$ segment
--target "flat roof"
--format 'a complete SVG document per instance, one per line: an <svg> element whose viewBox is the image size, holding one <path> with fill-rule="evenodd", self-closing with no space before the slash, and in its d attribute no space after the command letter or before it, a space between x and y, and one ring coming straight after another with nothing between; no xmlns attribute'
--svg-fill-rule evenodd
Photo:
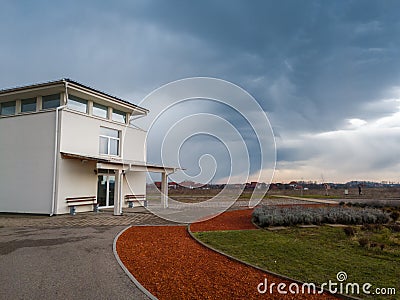
<svg viewBox="0 0 400 300"><path fill-rule="evenodd" d="M149 110L139 106L130 102L104 92L70 79L68 78L64 78L62 79L39 83L28 85L13 87L12 88L0 89L0 96L5 95L12 94L17 92L21 92L27 90L32 90L44 88L67 83L78 88L89 91L102 97L104 97L114 101L119 102L122 104L127 105L136 110L144 111L143 112L148 114Z"/></svg>

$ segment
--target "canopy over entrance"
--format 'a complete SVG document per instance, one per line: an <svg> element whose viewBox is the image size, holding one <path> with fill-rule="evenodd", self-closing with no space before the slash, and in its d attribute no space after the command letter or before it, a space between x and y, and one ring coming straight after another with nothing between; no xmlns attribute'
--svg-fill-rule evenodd
<svg viewBox="0 0 400 300"><path fill-rule="evenodd" d="M174 173L178 168L162 166L162 165L149 164L145 162L129 161L118 158L104 157L88 156L71 153L61 152L61 157L64 159L77 159L83 161L96 161L96 169L113 170L115 174L115 185L114 208L114 215L121 215L123 202L122 187L123 177L128 172L150 172L161 173L161 203L163 208L168 208L168 175Z"/></svg>

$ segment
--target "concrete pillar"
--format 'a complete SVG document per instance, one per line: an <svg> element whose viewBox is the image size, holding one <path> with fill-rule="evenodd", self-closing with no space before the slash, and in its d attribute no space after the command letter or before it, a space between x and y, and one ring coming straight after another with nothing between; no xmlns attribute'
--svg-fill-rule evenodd
<svg viewBox="0 0 400 300"><path fill-rule="evenodd" d="M161 201L163 208L168 208L168 181L166 172L162 172L161 175Z"/></svg>
<svg viewBox="0 0 400 300"><path fill-rule="evenodd" d="M94 101L90 100L88 102L87 112L89 115L93 115L93 102Z"/></svg>
<svg viewBox="0 0 400 300"><path fill-rule="evenodd" d="M38 96L37 99L37 106L36 111L40 111L42 108L42 96Z"/></svg>
<svg viewBox="0 0 400 300"><path fill-rule="evenodd" d="M123 202L122 195L122 187L123 177L122 170L116 170L115 173L115 182L114 201L114 214L115 216L122 215L122 200Z"/></svg>
<svg viewBox="0 0 400 300"><path fill-rule="evenodd" d="M15 113L17 114L21 113L21 100L16 100L16 108Z"/></svg>

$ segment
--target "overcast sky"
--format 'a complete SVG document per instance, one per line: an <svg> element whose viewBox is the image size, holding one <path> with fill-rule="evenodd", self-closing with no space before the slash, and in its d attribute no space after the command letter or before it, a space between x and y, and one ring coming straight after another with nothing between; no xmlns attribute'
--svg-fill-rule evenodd
<svg viewBox="0 0 400 300"><path fill-rule="evenodd" d="M394 1L183 1L26 1L2 0L0 12L0 87L5 88L67 77L139 104L144 97L155 89L169 82L187 77L204 76L224 79L238 85L250 93L268 115L276 137L278 161L274 181L307 180L342 182L353 180L400 181L400 1ZM206 149L213 148L214 139L192 140ZM189 173L198 168L197 161L192 166L188 157L184 160ZM214 181L224 178L226 164L220 163L221 171ZM242 128L243 120L236 119L235 126ZM247 137L251 157L253 149L251 139ZM230 112L221 110L221 115L228 116ZM196 148L196 156L203 152ZM185 155L191 151L187 146Z"/></svg>

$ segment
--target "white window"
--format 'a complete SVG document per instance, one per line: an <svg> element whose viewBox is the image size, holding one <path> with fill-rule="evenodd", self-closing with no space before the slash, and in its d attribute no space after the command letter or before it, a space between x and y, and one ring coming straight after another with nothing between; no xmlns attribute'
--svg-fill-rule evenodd
<svg viewBox="0 0 400 300"><path fill-rule="evenodd" d="M57 108L60 104L60 94L52 94L54 95L50 95L44 96L42 98L42 109L46 109Z"/></svg>
<svg viewBox="0 0 400 300"><path fill-rule="evenodd" d="M120 131L117 130L104 127L100 127L99 146L99 150L100 154L118 156L120 153L119 149L120 147Z"/></svg>
<svg viewBox="0 0 400 300"><path fill-rule="evenodd" d="M36 104L37 106L36 98L29 98L27 99L22 99L21 102L21 112L32 112L36 111Z"/></svg>
<svg viewBox="0 0 400 300"><path fill-rule="evenodd" d="M11 101L7 102L1 103L1 115L14 115L16 112L16 101Z"/></svg>
<svg viewBox="0 0 400 300"><path fill-rule="evenodd" d="M126 123L126 113L118 110L113 109L112 116L112 120L123 123Z"/></svg>
<svg viewBox="0 0 400 300"><path fill-rule="evenodd" d="M108 107L106 106L101 105L97 103L93 103L93 115L96 116L104 118L107 118L108 116Z"/></svg>
<svg viewBox="0 0 400 300"><path fill-rule="evenodd" d="M87 113L88 101L72 95L69 95L68 98L68 108L73 109L73 110L85 113Z"/></svg>

